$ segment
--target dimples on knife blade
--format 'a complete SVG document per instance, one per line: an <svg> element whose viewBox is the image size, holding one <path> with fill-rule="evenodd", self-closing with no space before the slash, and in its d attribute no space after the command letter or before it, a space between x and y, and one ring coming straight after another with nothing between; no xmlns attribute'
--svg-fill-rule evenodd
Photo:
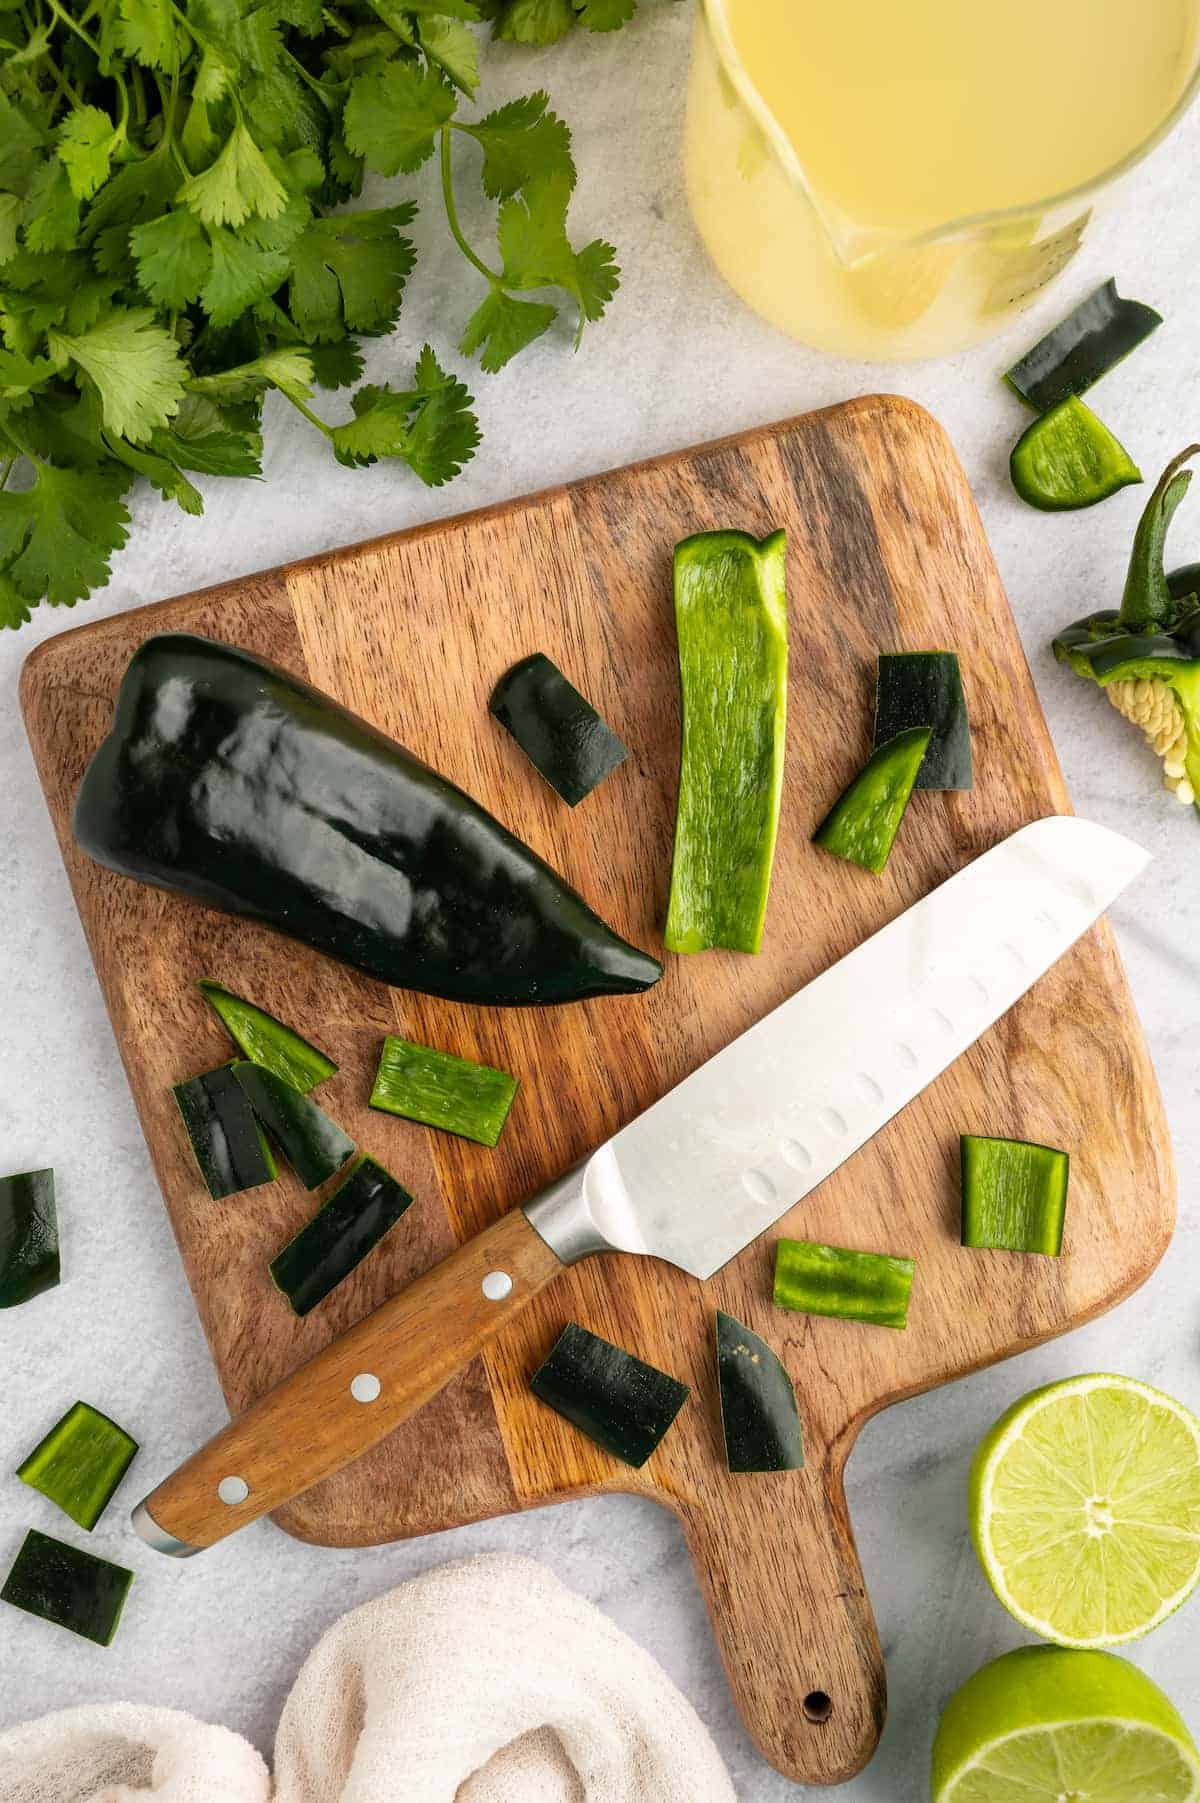
<svg viewBox="0 0 1200 1803"><path fill-rule="evenodd" d="M1062 955L1148 862L1148 854L1123 836L1072 815L1035 821L974 861L768 1015L616 1135L575 1174L598 1244L662 1257L703 1279L712 1274L830 1174L978 1038ZM532 1223L555 1245L552 1220L544 1227L534 1204Z"/></svg>

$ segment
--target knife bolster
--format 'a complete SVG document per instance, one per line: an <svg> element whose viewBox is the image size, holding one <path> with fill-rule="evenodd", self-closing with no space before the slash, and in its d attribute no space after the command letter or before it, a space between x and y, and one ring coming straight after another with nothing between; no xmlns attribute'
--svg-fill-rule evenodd
<svg viewBox="0 0 1200 1803"><path fill-rule="evenodd" d="M523 1212L529 1223L564 1265L571 1265L594 1253L615 1249L615 1243L599 1226L593 1212L595 1155L576 1165L523 1206Z"/></svg>

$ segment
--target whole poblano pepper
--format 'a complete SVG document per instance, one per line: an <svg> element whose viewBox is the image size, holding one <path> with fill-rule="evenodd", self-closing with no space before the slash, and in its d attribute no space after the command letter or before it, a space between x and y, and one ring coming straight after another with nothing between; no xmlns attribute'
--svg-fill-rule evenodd
<svg viewBox="0 0 1200 1803"><path fill-rule="evenodd" d="M76 840L96 860L126 875L260 921L389 984L463 1001L499 1005L536 1005L645 990L661 975L661 965L611 931L553 870L456 786L327 696L242 649L183 633L148 638L136 651L121 685L111 732L94 756L78 793L74 824Z"/></svg>

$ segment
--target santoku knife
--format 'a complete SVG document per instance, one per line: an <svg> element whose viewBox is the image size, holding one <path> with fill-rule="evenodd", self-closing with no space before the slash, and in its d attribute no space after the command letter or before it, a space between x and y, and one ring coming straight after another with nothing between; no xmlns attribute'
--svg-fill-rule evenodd
<svg viewBox="0 0 1200 1803"><path fill-rule="evenodd" d="M664 1258L702 1280L712 1275L820 1183L952 1062L1041 976L1144 867L1149 856L1119 834L1071 815L1029 824L966 867L749 1029L542 1194L502 1218L297 1369L203 1447L134 1509L134 1527L151 1546L180 1557L199 1551L285 1502L362 1454L433 1397L523 1306L567 1267L593 1253L617 1251Z"/></svg>

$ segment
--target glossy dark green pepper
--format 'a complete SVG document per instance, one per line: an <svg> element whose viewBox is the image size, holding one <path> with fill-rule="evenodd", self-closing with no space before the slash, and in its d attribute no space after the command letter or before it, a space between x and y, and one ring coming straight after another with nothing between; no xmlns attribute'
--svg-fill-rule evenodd
<svg viewBox="0 0 1200 1803"><path fill-rule="evenodd" d="M457 787L325 695L244 650L191 635L167 633L142 643L121 684L112 730L85 773L75 809L75 838L93 858L122 873L264 923L389 984L474 1003L529 1006L646 989L661 976L660 964L613 933L549 867Z"/></svg>

